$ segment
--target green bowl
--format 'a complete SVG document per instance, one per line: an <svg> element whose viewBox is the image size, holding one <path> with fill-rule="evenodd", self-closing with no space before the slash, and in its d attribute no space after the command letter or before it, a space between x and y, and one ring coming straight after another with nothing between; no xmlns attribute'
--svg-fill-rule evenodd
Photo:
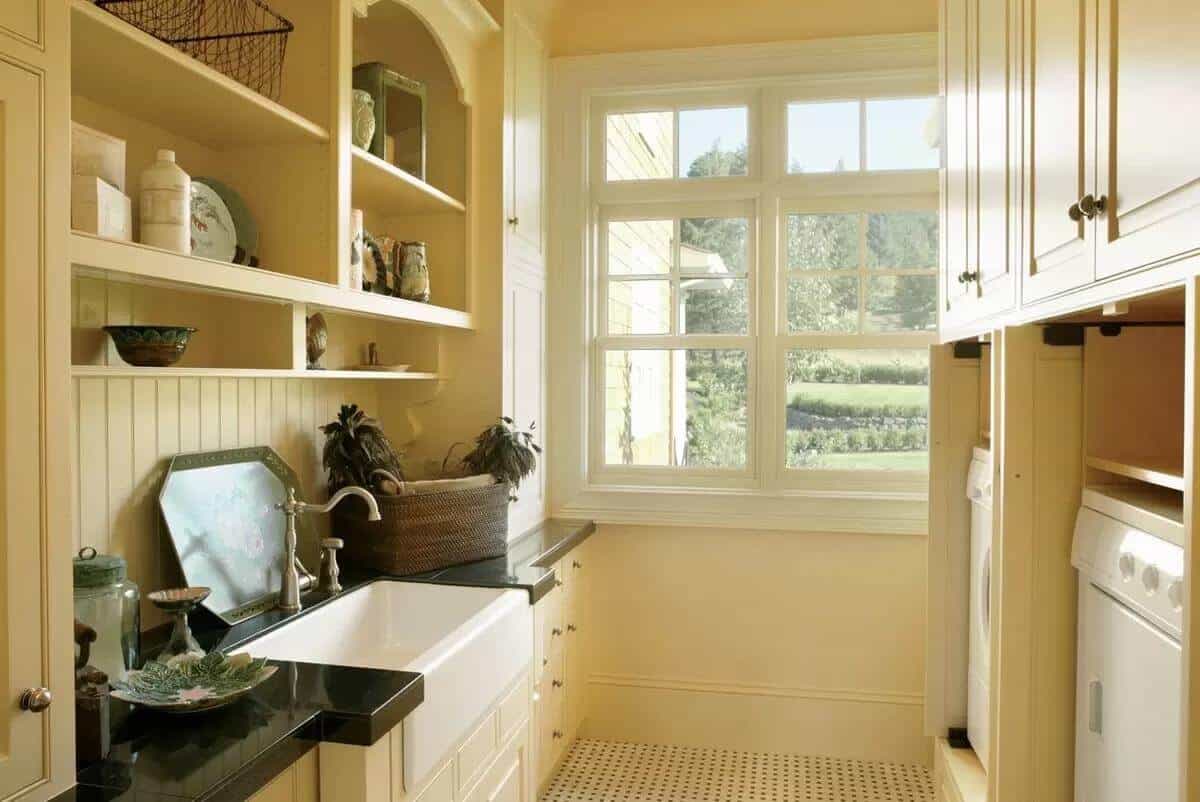
<svg viewBox="0 0 1200 802"><path fill-rule="evenodd" d="M166 367L172 365L180 359L185 352L191 335L198 330L193 327L137 325L111 325L103 328L110 335L121 358L131 365L143 367Z"/></svg>

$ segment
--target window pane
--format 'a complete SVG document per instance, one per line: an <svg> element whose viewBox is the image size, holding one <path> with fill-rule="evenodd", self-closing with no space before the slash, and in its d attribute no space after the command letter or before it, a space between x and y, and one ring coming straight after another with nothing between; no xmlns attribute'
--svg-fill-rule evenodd
<svg viewBox="0 0 1200 802"><path fill-rule="evenodd" d="M938 264L938 217L935 211L917 211L909 212L869 213L867 224L867 266L871 268L888 269L935 269Z"/></svg>
<svg viewBox="0 0 1200 802"><path fill-rule="evenodd" d="M746 334L748 329L748 307L747 280L727 278L683 278L681 282L680 316L681 334Z"/></svg>
<svg viewBox="0 0 1200 802"><path fill-rule="evenodd" d="M936 308L937 288L935 275L884 275L868 277L866 320L866 330L877 332L902 331L936 331Z"/></svg>
<svg viewBox="0 0 1200 802"><path fill-rule="evenodd" d="M789 279L787 291L787 316L789 332L856 332L858 327L858 276L814 276Z"/></svg>
<svg viewBox="0 0 1200 802"><path fill-rule="evenodd" d="M860 264L859 247L859 214L792 214L787 217L787 266L792 269L819 269L823 270L853 268Z"/></svg>
<svg viewBox="0 0 1200 802"><path fill-rule="evenodd" d="M651 280L647 281L611 281L608 286L608 333L614 335L664 334L670 332L670 281Z"/></svg>
<svg viewBox="0 0 1200 802"><path fill-rule="evenodd" d="M686 354L686 440L679 464L690 467L731 468L744 467L747 457L747 391L748 381L746 352L735 350L688 350L680 353Z"/></svg>
<svg viewBox="0 0 1200 802"><path fill-rule="evenodd" d="M672 259L672 242L674 229L673 220L614 221L608 224L608 272L615 275L644 274L663 274L669 272Z"/></svg>
<svg viewBox="0 0 1200 802"><path fill-rule="evenodd" d="M680 177L743 176L747 174L747 107L728 108L685 110L679 112L679 165Z"/></svg>
<svg viewBox="0 0 1200 802"><path fill-rule="evenodd" d="M938 104L934 97L922 98L870 100L866 102L867 148L867 170L933 169L938 167L940 159L937 145L939 134Z"/></svg>
<svg viewBox="0 0 1200 802"><path fill-rule="evenodd" d="M746 465L748 360L744 350L629 350L605 352L605 463L612 465L643 465L736 468Z"/></svg>
<svg viewBox="0 0 1200 802"><path fill-rule="evenodd" d="M674 139L672 111L642 112L608 115L606 122L606 177L608 181L616 181L672 178L673 172Z"/></svg>
<svg viewBox="0 0 1200 802"><path fill-rule="evenodd" d="M788 105L788 171L792 173L812 173L839 172L859 169L859 101L814 103L792 103Z"/></svg>
<svg viewBox="0 0 1200 802"><path fill-rule="evenodd" d="M670 423L670 395L671 385L670 352L665 350L641 351L608 351L605 355L605 460L607 464L628 465L669 465L671 440Z"/></svg>
<svg viewBox="0 0 1200 802"><path fill-rule="evenodd" d="M927 469L928 357L925 350L847 350L801 349L787 353L786 439L787 467L796 468L850 470L904 470L923 471Z"/></svg>
<svg viewBox="0 0 1200 802"><path fill-rule="evenodd" d="M745 273L747 265L747 239L749 224L747 218L684 218L680 222L681 251L680 255L681 271L691 273Z"/></svg>

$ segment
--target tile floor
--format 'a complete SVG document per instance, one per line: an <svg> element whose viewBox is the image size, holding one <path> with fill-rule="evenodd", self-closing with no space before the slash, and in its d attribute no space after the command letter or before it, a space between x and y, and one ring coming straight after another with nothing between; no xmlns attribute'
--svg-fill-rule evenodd
<svg viewBox="0 0 1200 802"><path fill-rule="evenodd" d="M926 767L797 755L737 752L724 750L577 740L540 802L932 802L934 796L931 773Z"/></svg>

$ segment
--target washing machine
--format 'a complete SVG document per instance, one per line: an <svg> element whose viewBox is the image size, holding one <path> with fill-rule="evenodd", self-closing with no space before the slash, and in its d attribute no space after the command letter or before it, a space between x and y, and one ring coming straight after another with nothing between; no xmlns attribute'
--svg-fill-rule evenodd
<svg viewBox="0 0 1200 802"><path fill-rule="evenodd" d="M985 770L988 763L990 644L990 582L992 535L992 463L990 451L976 447L969 467L966 490L971 505L970 548L968 672L967 693L967 736Z"/></svg>
<svg viewBox="0 0 1200 802"><path fill-rule="evenodd" d="M1184 550L1180 545L1164 540L1084 506L1077 517L1071 562L1079 570L1075 796L1077 802L1179 802L1181 765L1182 609L1184 593Z"/></svg>

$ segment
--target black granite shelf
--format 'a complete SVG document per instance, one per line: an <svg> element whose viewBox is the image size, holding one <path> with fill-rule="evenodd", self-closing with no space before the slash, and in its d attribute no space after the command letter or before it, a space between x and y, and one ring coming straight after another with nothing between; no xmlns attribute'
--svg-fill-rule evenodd
<svg viewBox="0 0 1200 802"><path fill-rule="evenodd" d="M56 799L84 802L168 802L186 800L209 802L246 799L321 741L369 746L388 732L423 701L423 677L417 673L278 661L279 672L231 707L203 713L174 715L132 708L113 699L113 745L108 760L80 769L77 786ZM552 564L596 531L592 522L550 520L512 541L506 556L408 577L392 577L351 570L342 573L345 591L376 581L400 581L527 590L532 605L554 587ZM233 651L245 643L337 598L311 591L302 598L304 609L298 613L269 612L230 627L198 611L192 619L194 634L205 650Z"/></svg>

